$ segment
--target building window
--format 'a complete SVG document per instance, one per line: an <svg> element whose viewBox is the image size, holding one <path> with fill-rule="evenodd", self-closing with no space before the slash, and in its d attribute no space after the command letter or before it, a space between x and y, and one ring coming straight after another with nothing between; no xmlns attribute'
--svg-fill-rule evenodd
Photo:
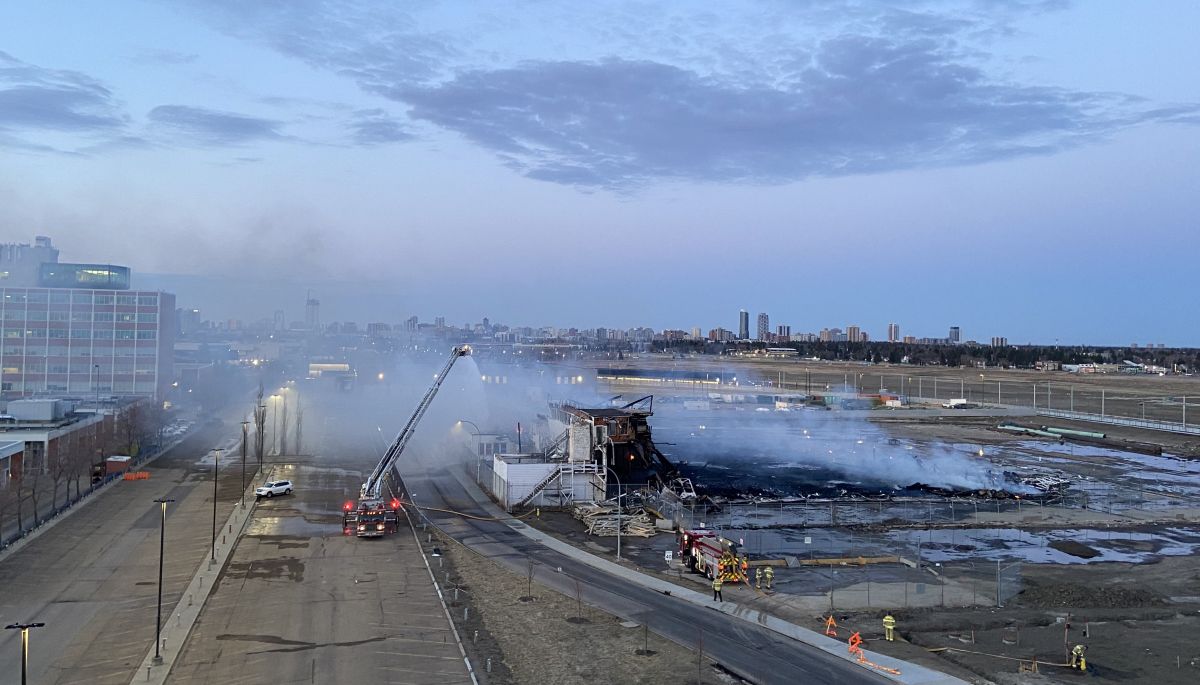
<svg viewBox="0 0 1200 685"><path fill-rule="evenodd" d="M50 303L55 304L64 304L69 303L69 293L65 292L54 292L52 291L49 296Z"/></svg>
<svg viewBox="0 0 1200 685"><path fill-rule="evenodd" d="M97 294L95 297L95 305L110 305L114 304L115 299L113 295L109 294Z"/></svg>
<svg viewBox="0 0 1200 685"><path fill-rule="evenodd" d="M64 339L68 337L68 331L64 329L58 329L52 328L48 330L48 337L51 339Z"/></svg>
<svg viewBox="0 0 1200 685"><path fill-rule="evenodd" d="M158 306L158 299L157 295L144 295L138 297L138 304L144 306Z"/></svg>
<svg viewBox="0 0 1200 685"><path fill-rule="evenodd" d="M69 320L69 311L49 311L49 321L59 321L61 322Z"/></svg>
<svg viewBox="0 0 1200 685"><path fill-rule="evenodd" d="M32 321L46 321L48 316L48 311L40 310L29 311L27 320Z"/></svg>
<svg viewBox="0 0 1200 685"><path fill-rule="evenodd" d="M91 330L88 328L72 328L70 334L71 339L91 339Z"/></svg>
<svg viewBox="0 0 1200 685"><path fill-rule="evenodd" d="M158 317L157 313L139 313L137 316L137 321L140 323L157 323Z"/></svg>
<svg viewBox="0 0 1200 685"><path fill-rule="evenodd" d="M94 320L98 322L114 322L114 314L111 312L96 312L94 316Z"/></svg>
<svg viewBox="0 0 1200 685"><path fill-rule="evenodd" d="M136 296L130 295L116 295L116 305L135 305L137 300Z"/></svg>
<svg viewBox="0 0 1200 685"><path fill-rule="evenodd" d="M157 332L153 330L147 331L137 331L136 339L141 340L155 340L157 336Z"/></svg>
<svg viewBox="0 0 1200 685"><path fill-rule="evenodd" d="M126 323L133 323L136 319L136 315L132 313L119 313L115 315L116 321Z"/></svg>
<svg viewBox="0 0 1200 685"><path fill-rule="evenodd" d="M28 294L28 301L31 303L42 304L46 303L48 299L48 295L46 291L30 291Z"/></svg>
<svg viewBox="0 0 1200 685"><path fill-rule="evenodd" d="M73 311L71 314L71 321L76 322L90 322L92 318L92 314L90 310L84 311Z"/></svg>
<svg viewBox="0 0 1200 685"><path fill-rule="evenodd" d="M72 294L72 302L75 304L92 304L93 300L92 293L88 292L76 292Z"/></svg>
<svg viewBox="0 0 1200 685"><path fill-rule="evenodd" d="M12 321L19 320L25 320L24 311L19 309L6 309L4 312L4 320Z"/></svg>
<svg viewBox="0 0 1200 685"><path fill-rule="evenodd" d="M126 330L116 330L115 333L115 339L120 340L134 340L134 331ZM131 355L133 350L130 350Z"/></svg>

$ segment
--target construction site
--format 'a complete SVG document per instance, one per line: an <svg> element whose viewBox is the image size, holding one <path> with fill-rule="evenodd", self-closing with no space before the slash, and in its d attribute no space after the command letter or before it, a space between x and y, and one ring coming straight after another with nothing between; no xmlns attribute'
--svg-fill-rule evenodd
<svg viewBox="0 0 1200 685"><path fill-rule="evenodd" d="M874 650L976 682L1063 682L1085 676L1105 682L1193 683L1200 679L1200 569L1194 561L1200 542L1200 426L1188 422L1190 379L1028 377L1021 372L961 370L956 377L900 370L896 373L832 368L797 370L795 362L722 370L684 369L680 361L634 361L644 368L585 372L595 380L593 405L555 404L525 438L536 449L478 457L477 480L510 512L536 511L532 525L572 544L688 588L705 591L720 577L724 599L845 639L858 633ZM890 614L896 624L896 640L885 641L883 619Z"/></svg>

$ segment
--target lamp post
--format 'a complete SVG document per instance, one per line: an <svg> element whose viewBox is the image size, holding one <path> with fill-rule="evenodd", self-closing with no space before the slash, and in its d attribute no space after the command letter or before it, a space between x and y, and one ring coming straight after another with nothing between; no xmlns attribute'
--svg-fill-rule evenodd
<svg viewBox="0 0 1200 685"><path fill-rule="evenodd" d="M476 446L474 451L478 452L478 444L481 432L476 424L470 420L458 419L458 425L466 424L470 425L474 430L473 436L476 438ZM477 485L480 481L481 473L482 454L476 454L477 470L476 479Z"/></svg>
<svg viewBox="0 0 1200 685"><path fill-rule="evenodd" d="M158 579L158 594L156 622L155 655L153 661L156 665L163 662L160 654L161 634L161 617L163 572L165 545L165 530L166 508L167 503L176 501L170 498L160 498L153 501L159 503L161 508L160 537L160 553Z"/></svg>
<svg viewBox="0 0 1200 685"><path fill-rule="evenodd" d="M616 472L611 467L606 465L605 468L612 473L616 482L618 487L617 504L617 543L616 554L618 563L621 559L621 517L622 513L621 502L621 485Z"/></svg>
<svg viewBox="0 0 1200 685"><path fill-rule="evenodd" d="M245 483L246 477L247 441L249 420L244 420L241 422L243 438L241 447L242 467L241 492L241 507L245 508L245 493L246 487Z"/></svg>
<svg viewBox="0 0 1200 685"><path fill-rule="evenodd" d="M21 681L22 685L27 685L28 655L29 629L44 627L46 623L40 622L35 622L31 623L15 623L5 626L6 629L13 629L21 631Z"/></svg>
<svg viewBox="0 0 1200 685"><path fill-rule="evenodd" d="M220 447L212 450L214 454L214 484L213 505L212 528L211 562L215 562L215 546L217 523L217 490L219 470L219 460L221 451Z"/></svg>
<svg viewBox="0 0 1200 685"><path fill-rule="evenodd" d="M258 404L255 410L256 440L256 448L257 466L256 475L262 473L263 461L263 452L265 448L263 444L264 440L265 429L266 405Z"/></svg>

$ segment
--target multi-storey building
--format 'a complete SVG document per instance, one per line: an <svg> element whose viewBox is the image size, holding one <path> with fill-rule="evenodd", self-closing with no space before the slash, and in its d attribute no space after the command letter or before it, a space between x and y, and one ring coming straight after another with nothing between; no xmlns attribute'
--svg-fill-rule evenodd
<svg viewBox="0 0 1200 685"><path fill-rule="evenodd" d="M745 310L739 310L739 318L738 339L743 340L749 339L749 313Z"/></svg>
<svg viewBox="0 0 1200 685"><path fill-rule="evenodd" d="M959 326L952 326L949 330L949 337L948 339L951 344L959 344L961 341L961 330Z"/></svg>
<svg viewBox="0 0 1200 685"><path fill-rule="evenodd" d="M67 288L5 288L0 288L0 319L3 325L0 342L0 394L5 398L40 395L121 396L137 395L159 397L172 377L175 301L174 294L150 291Z"/></svg>
<svg viewBox="0 0 1200 685"><path fill-rule="evenodd" d="M847 341L852 343L863 342L863 337L859 326L849 325L846 330Z"/></svg>
<svg viewBox="0 0 1200 685"><path fill-rule="evenodd" d="M791 335L791 329L790 325L781 325L783 324L777 326L777 329L776 333L777 337L785 341L790 339Z"/></svg>
<svg viewBox="0 0 1200 685"><path fill-rule="evenodd" d="M770 336L769 323L769 315L765 313L759 313L757 317L757 334L756 339L760 341L769 341Z"/></svg>
<svg viewBox="0 0 1200 685"><path fill-rule="evenodd" d="M893 343L901 341L899 324L895 323L889 323L887 331L887 341Z"/></svg>

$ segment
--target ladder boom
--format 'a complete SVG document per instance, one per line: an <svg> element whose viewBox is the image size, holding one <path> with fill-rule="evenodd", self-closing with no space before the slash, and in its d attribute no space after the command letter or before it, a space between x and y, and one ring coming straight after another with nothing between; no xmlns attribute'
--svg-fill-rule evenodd
<svg viewBox="0 0 1200 685"><path fill-rule="evenodd" d="M378 499L381 495L381 490L384 476L394 464L412 437L418 424L428 409L445 379L458 359L471 353L470 345L460 345L455 347L449 359L419 403L416 409L388 449L367 480L361 485L360 499Z"/></svg>

